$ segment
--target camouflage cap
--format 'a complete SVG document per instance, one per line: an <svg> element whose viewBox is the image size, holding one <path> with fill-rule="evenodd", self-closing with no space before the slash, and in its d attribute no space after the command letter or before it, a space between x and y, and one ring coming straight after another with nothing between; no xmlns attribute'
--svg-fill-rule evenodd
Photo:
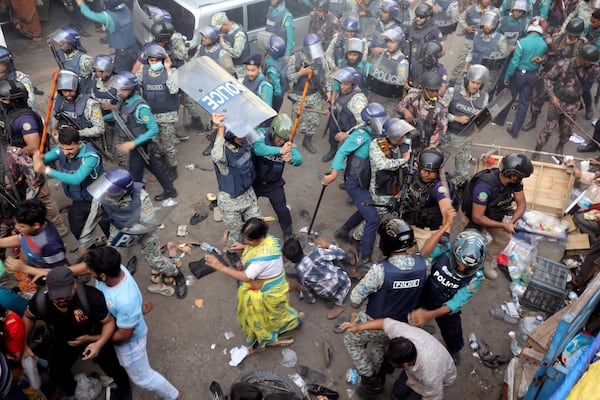
<svg viewBox="0 0 600 400"><path fill-rule="evenodd" d="M223 24L229 21L229 20L225 12L219 12L214 14L211 18L210 26L211 25L212 25L220 28Z"/></svg>

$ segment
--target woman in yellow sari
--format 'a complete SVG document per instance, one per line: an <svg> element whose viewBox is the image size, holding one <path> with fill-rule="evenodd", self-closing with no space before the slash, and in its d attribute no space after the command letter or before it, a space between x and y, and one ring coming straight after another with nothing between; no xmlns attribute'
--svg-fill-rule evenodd
<svg viewBox="0 0 600 400"><path fill-rule="evenodd" d="M303 314L298 312L289 305L288 296L289 289L284 270L279 239L268 234L268 225L259 218L250 218L244 225L242 229L243 244L236 243L232 246L232 250L244 250L241 257L243 270L239 271L229 268L218 260L213 254L206 254L205 259L207 265L239 281L237 315L237 319L245 335L246 345L251 353L265 350L266 346L287 346L293 343L293 338L280 338L279 336L300 326Z"/></svg>

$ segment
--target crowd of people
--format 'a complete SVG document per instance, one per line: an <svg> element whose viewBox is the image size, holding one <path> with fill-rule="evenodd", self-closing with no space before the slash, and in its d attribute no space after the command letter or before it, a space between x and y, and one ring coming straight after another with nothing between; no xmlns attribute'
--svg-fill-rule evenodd
<svg viewBox="0 0 600 400"><path fill-rule="evenodd" d="M294 343L290 333L300 326L305 315L289 305L289 290L297 287L308 304L320 299L332 305L326 317L334 320L344 313L346 299L359 311L354 319L336 326L361 379L358 393L367 400L382 394L386 375L400 367L404 371L393 386L392 399L440 399L457 376L456 369L464 343L460 310L478 291L484 279L497 279L496 256L504 249L527 205L521 181L533 173L532 161L525 154L506 154L499 166L471 174L470 124L505 87L518 106L508 133L515 139L521 130L532 130L547 99L549 113L534 150L541 151L559 125L556 153L561 154L583 103L587 120L593 118L591 88L600 72L600 2L591 0L557 4L544 0L453 2L438 0L411 5L403 0L356 0L334 14L328 0L313 1L308 32L299 46L295 45L293 19L283 0L271 0L266 17L267 48L253 55L245 28L222 11L211 16L211 24L199 29L200 44L190 52L170 13L152 6L152 41L137 49L131 11L123 0L104 0L105 11L94 11L82 0L73 2L80 15L104 27L113 54L88 55L80 41L83 32L67 25L49 35L48 41L60 70L55 77L56 91L46 137L41 117L35 112L34 86L26 74L16 69L12 51L0 46L0 97L3 125L2 248L10 249L4 260L7 269L20 275L22 297L0 287L4 356L15 370L28 359L47 370L66 398L75 398L76 387L71 370L76 359L94 360L114 381L110 399L131 399L131 382L168 400L183 399L183 394L150 366L146 349L147 328L143 317L149 310L133 277L135 262L122 263L125 250L136 245L151 268L149 292L184 299L188 289L180 266L162 253L152 199L143 187L146 169L163 188L153 199L160 202L176 198L179 161L176 144L189 139L185 131L207 131L209 145L202 153L213 161L218 190L214 206L227 230L224 258L211 250L202 261L202 269L215 270L239 282L237 316L249 355ZM301 148L312 154L323 151L322 161L331 167L322 180L323 190L343 175L342 185L356 209L335 231L335 243L320 239L306 255L294 232L283 176L285 164L301 168L303 157L292 137L302 135ZM208 56L278 114L253 129L239 129L227 122L239 114L208 113L181 90L174 73L192 59L201 61ZM36 354L30 342L36 319L54 327L55 344L47 354ZM441 63L447 35L462 35L462 48L452 73ZM72 200L66 224L48 188L49 178L61 182L66 197ZM261 217L258 197L268 197L281 228L282 238L275 237ZM63 239L72 233L83 258L71 266ZM313 139L326 114L329 149L319 149ZM421 328L434 318L441 332L443 344ZM297 283L286 280L285 259L295 264ZM503 126L511 108L509 102L493 121ZM6 386L15 400L24 396L17 384ZM182 108L192 121L177 130ZM591 141L577 151L596 151L598 142ZM280 112L286 98L291 102L292 115ZM96 286L85 284L84 275L93 275ZM35 40L41 35L34 26L28 34ZM107 239L96 238L98 226ZM523 127L528 108L532 119ZM452 174L443 167L454 162ZM377 240L383 259L377 258Z"/></svg>

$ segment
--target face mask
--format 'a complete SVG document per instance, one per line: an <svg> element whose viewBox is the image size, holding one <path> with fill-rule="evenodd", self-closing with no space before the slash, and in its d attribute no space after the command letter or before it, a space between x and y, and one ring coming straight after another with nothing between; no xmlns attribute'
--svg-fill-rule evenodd
<svg viewBox="0 0 600 400"><path fill-rule="evenodd" d="M150 64L150 69L153 71L161 71L163 69L163 65L162 62L157 62L159 63Z"/></svg>

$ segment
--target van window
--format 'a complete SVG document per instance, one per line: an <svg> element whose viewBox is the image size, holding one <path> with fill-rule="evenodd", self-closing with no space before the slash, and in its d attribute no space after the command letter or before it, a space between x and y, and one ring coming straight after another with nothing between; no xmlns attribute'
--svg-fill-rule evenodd
<svg viewBox="0 0 600 400"><path fill-rule="evenodd" d="M248 19L247 24L247 31L251 31L263 28L265 27L266 16L270 2L269 0L254 3L247 5L247 15Z"/></svg>
<svg viewBox="0 0 600 400"><path fill-rule="evenodd" d="M142 9L145 5L150 5L161 8L167 11L171 14L174 26L175 26L177 31L188 38L192 38L194 36L195 18L193 14L174 1L144 0L137 0Z"/></svg>
<svg viewBox="0 0 600 400"><path fill-rule="evenodd" d="M239 25L243 25L244 24L243 15L243 7L239 7L233 9L225 10L225 12L229 20L238 23ZM212 14L211 17L212 19Z"/></svg>
<svg viewBox="0 0 600 400"><path fill-rule="evenodd" d="M292 15L294 19L305 16L309 15L312 10L312 7L310 7L301 0L286 0L285 5Z"/></svg>

